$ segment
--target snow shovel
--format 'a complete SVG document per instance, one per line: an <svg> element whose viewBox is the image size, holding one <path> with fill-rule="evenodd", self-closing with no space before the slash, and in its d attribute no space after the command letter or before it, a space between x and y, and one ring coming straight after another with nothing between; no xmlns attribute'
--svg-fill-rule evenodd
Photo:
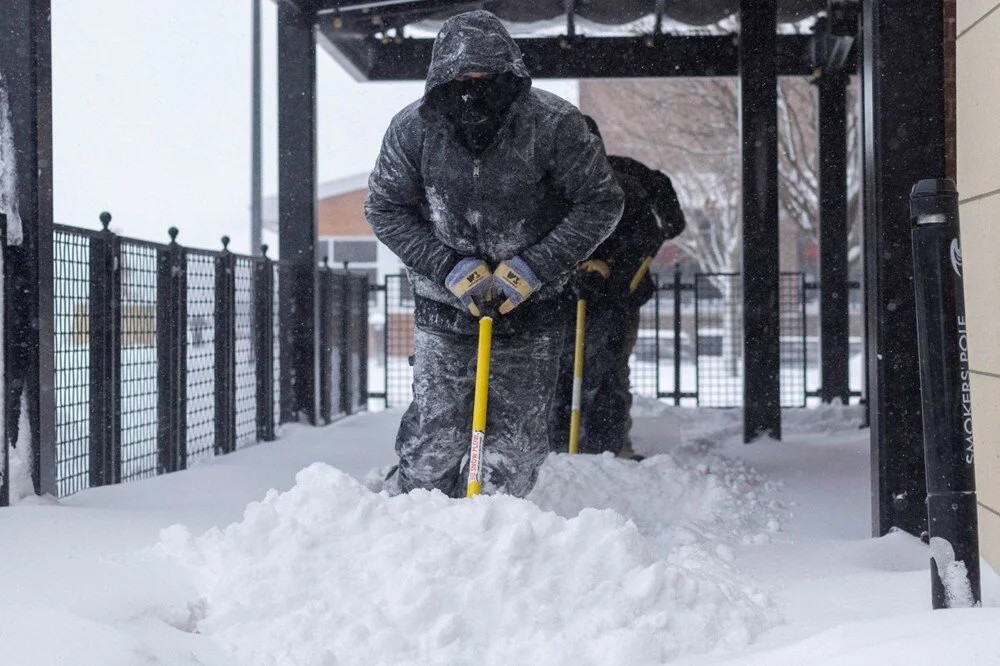
<svg viewBox="0 0 1000 666"><path fill-rule="evenodd" d="M584 347L586 308L586 300L579 296L577 302L575 337L573 386L572 391L568 454L573 455L578 453L581 418Z"/></svg>
<svg viewBox="0 0 1000 666"><path fill-rule="evenodd" d="M473 497L481 494L482 474L482 459L486 425L492 337L493 313L494 308L484 308L485 314L479 319L478 346L473 411L472 432L466 497Z"/></svg>
<svg viewBox="0 0 1000 666"><path fill-rule="evenodd" d="M581 418L584 354L584 346L587 302L584 297L585 291L582 283L585 275L596 273L606 280L610 277L610 269L604 261L598 260L587 260L580 265L576 285L577 303L574 352L574 368L568 453L573 456L579 452L579 441Z"/></svg>

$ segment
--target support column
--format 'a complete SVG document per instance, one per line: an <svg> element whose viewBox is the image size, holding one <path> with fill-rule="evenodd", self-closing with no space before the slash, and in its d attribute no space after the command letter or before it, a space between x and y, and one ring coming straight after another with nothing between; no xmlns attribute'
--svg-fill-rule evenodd
<svg viewBox="0 0 1000 666"><path fill-rule="evenodd" d="M848 246L846 91L849 78L846 73L824 71L816 82L818 89L820 264L820 313L821 399L826 404L838 399L845 405L850 397L849 377Z"/></svg>
<svg viewBox="0 0 1000 666"><path fill-rule="evenodd" d="M915 0L905 3L863 0L863 64L866 285L869 377L868 392L871 431L873 535L882 535L895 526L917 535L926 529L925 490L921 412L908 197L912 185L920 179L945 177L944 69L942 0Z"/></svg>
<svg viewBox="0 0 1000 666"><path fill-rule="evenodd" d="M749 442L761 435L781 439L780 375L779 247L777 137L777 82L775 58L776 32L776 0L741 0L739 59L741 110L742 189L743 196L742 253L744 387L744 440Z"/></svg>
<svg viewBox="0 0 1000 666"><path fill-rule="evenodd" d="M281 300L283 305L280 326L282 344L290 344L292 348L288 379L292 396L292 410L301 418L316 424L318 412L318 317L315 259L316 224L316 58L313 16L300 11L289 3L278 3L279 188L279 259L288 266L280 283Z"/></svg>
<svg viewBox="0 0 1000 666"><path fill-rule="evenodd" d="M50 0L0 0L0 97L6 97L8 118L0 120L0 128L9 128L13 136L13 156L0 152L3 163L5 186L16 199L17 212L7 209L9 244L5 260L4 394L8 440L13 444L31 442L33 454L33 479L36 492L56 494L53 345L52 198L52 129ZM21 432L18 427L22 391L27 399L29 432ZM16 226L19 218L24 239L19 239Z"/></svg>

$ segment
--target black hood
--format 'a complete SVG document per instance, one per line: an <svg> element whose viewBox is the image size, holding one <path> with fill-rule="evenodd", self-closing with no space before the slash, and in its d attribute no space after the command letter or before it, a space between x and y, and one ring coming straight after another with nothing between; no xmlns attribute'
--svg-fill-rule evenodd
<svg viewBox="0 0 1000 666"><path fill-rule="evenodd" d="M463 74L471 72L485 72L499 75L508 74L516 78L520 85L520 94L531 87L531 76L524 64L519 48L502 23L494 14L484 10L476 10L452 17L444 23L435 40L426 81L424 97L421 106L421 113L434 108L437 102L436 90Z"/></svg>

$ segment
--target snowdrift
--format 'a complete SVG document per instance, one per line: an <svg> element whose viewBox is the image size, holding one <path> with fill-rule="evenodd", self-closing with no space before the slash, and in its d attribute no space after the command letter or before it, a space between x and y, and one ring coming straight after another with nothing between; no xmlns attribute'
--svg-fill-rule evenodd
<svg viewBox="0 0 1000 666"><path fill-rule="evenodd" d="M734 498L754 493L752 478L679 468L667 455L637 464L606 457L550 456L531 501L500 496L453 501L436 492L417 492L393 498L373 493L336 468L317 463L299 473L295 487L284 493L273 492L247 508L243 521L195 538L181 525L163 531L159 549L192 569L201 595L198 630L222 642L242 664L406 664L453 663L635 664L660 663L684 653L738 649L777 621L769 600L726 564L731 554L717 535L752 534L772 520L765 501L740 514ZM611 506L637 518L635 524L615 511L589 508Z"/></svg>

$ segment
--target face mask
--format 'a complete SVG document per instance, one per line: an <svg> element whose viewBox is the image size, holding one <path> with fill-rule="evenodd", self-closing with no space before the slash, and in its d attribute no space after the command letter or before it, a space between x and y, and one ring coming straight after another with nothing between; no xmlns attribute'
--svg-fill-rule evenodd
<svg viewBox="0 0 1000 666"><path fill-rule="evenodd" d="M511 84L508 77L485 77L451 82L443 91L442 99L445 115L455 124L464 143L475 152L481 152L492 142L500 128L505 113L516 95L517 87Z"/></svg>

